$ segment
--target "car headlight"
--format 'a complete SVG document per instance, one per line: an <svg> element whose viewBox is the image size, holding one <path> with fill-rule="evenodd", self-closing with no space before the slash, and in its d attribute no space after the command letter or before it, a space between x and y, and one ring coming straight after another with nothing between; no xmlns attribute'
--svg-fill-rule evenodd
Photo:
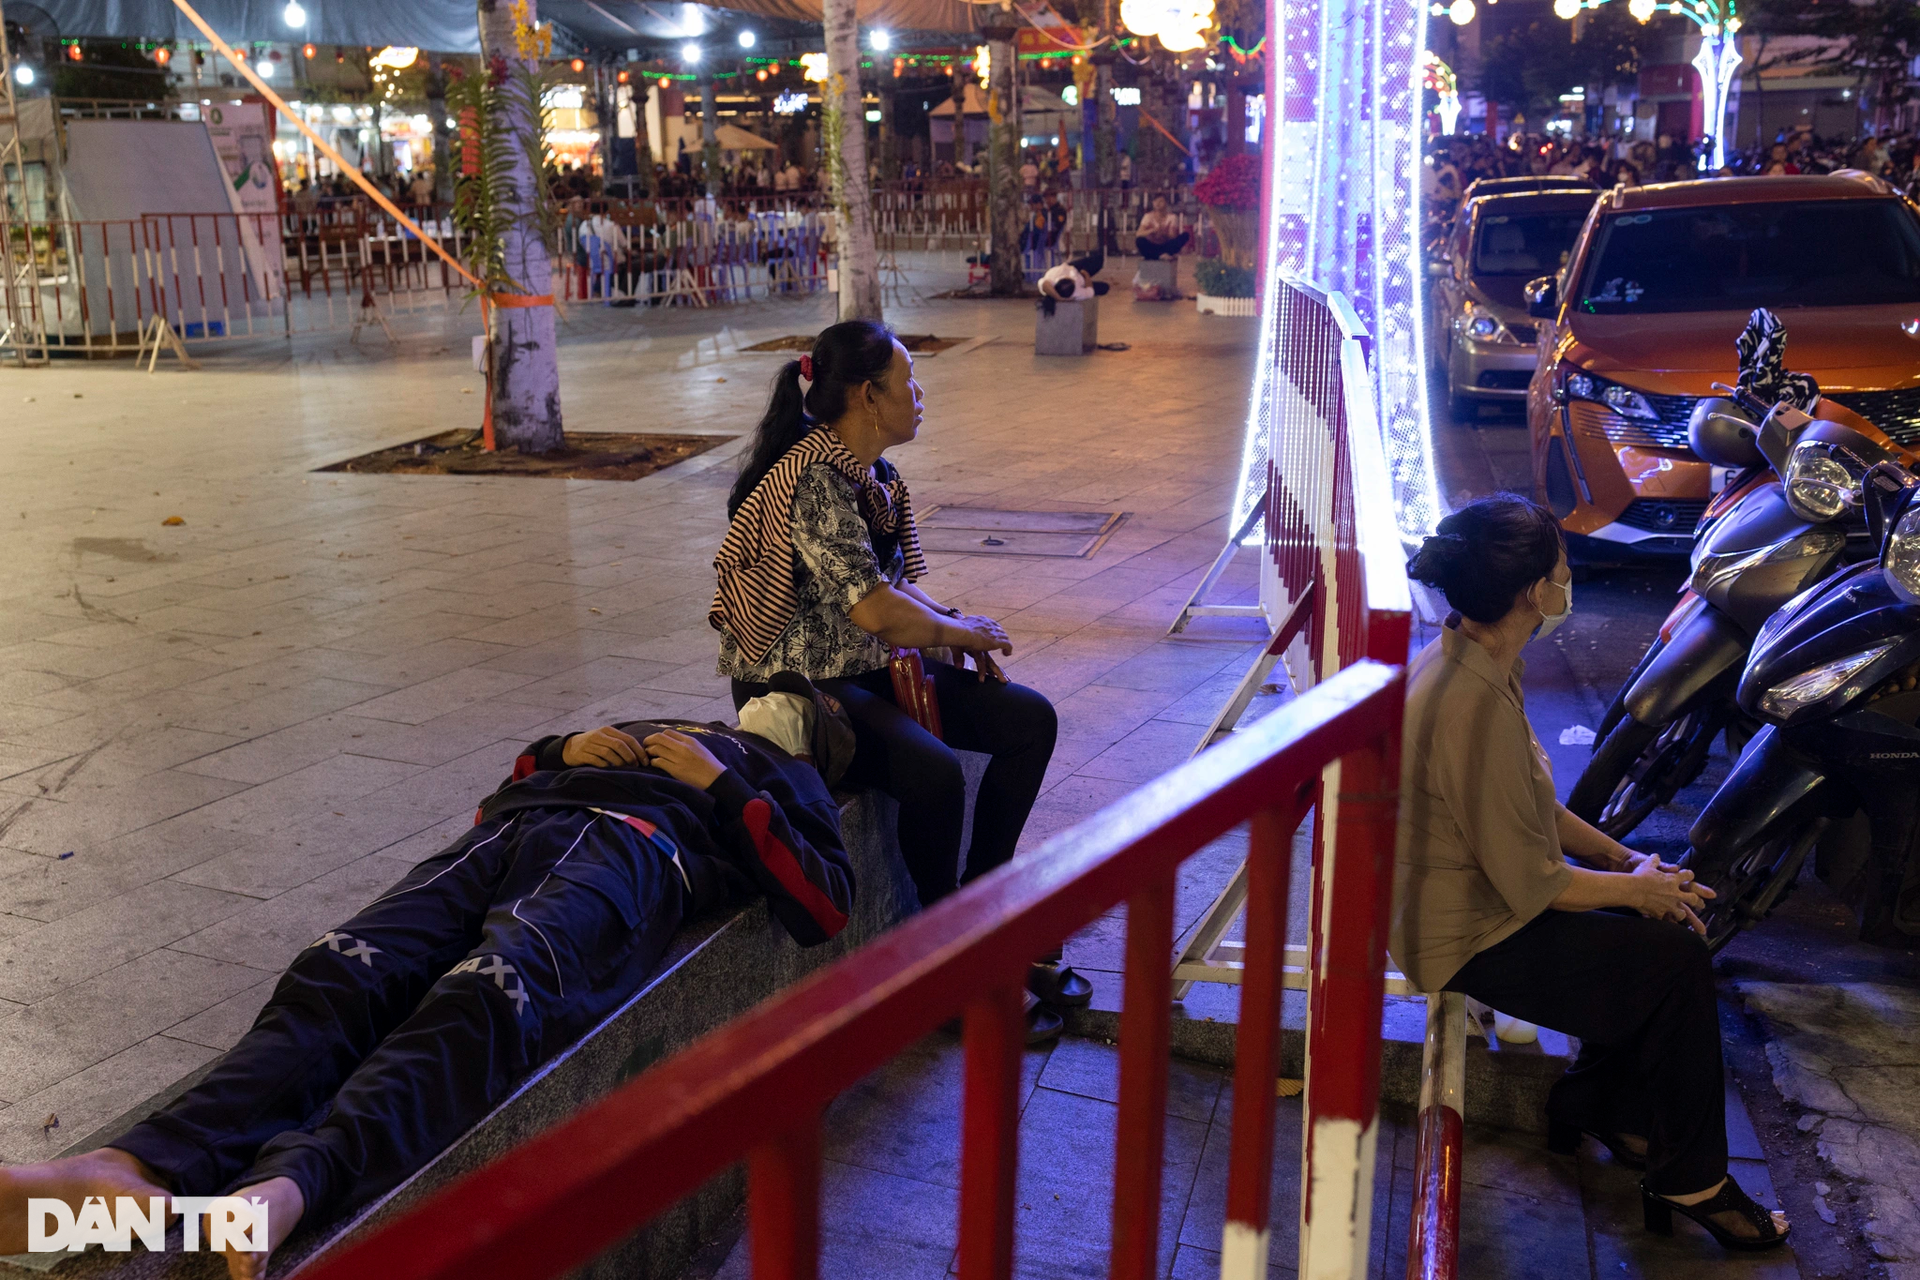
<svg viewBox="0 0 1920 1280"><path fill-rule="evenodd" d="M1659 415L1643 394L1630 388L1584 372L1575 372L1568 376L1564 385L1569 397L1600 403L1622 416L1646 420L1658 420Z"/></svg>
<svg viewBox="0 0 1920 1280"><path fill-rule="evenodd" d="M1845 540L1844 534L1833 528L1821 527L1752 551L1719 555L1701 556L1695 564L1690 586L1696 594L1704 596L1750 568L1766 563L1778 563L1824 555L1838 550ZM1920 535L1915 540L1916 559L1920 561Z"/></svg>
<svg viewBox="0 0 1920 1280"><path fill-rule="evenodd" d="M1920 604L1920 503L1914 503L1896 523L1882 558L1883 574L1892 590L1909 604Z"/></svg>
<svg viewBox="0 0 1920 1280"><path fill-rule="evenodd" d="M1503 325L1497 316L1479 305L1469 301L1464 308L1464 329L1469 336L1480 341L1493 341L1505 336Z"/></svg>
<svg viewBox="0 0 1920 1280"><path fill-rule="evenodd" d="M1837 519L1852 506L1866 468L1847 451L1816 440L1804 440L1794 446L1789 454L1785 479L1785 497L1794 514L1805 520L1826 522Z"/></svg>
<svg viewBox="0 0 1920 1280"><path fill-rule="evenodd" d="M1894 640L1813 668L1772 687L1760 698L1760 710L1783 721L1803 710L1827 700L1841 690L1859 691L1868 682L1856 679L1857 675L1902 642Z"/></svg>

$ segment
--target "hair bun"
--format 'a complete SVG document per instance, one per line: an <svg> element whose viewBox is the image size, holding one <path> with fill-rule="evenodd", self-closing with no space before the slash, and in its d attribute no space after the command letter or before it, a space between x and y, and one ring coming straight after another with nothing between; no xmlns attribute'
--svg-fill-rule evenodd
<svg viewBox="0 0 1920 1280"><path fill-rule="evenodd" d="M1421 546L1409 561L1407 567L1408 577L1431 586L1444 588L1446 581L1462 564L1469 550L1467 539L1457 534L1449 533L1436 533L1425 538Z"/></svg>

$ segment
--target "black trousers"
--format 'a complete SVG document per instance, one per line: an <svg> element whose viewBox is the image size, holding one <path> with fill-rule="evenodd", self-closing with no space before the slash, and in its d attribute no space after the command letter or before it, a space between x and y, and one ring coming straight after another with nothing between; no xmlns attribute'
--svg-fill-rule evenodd
<svg viewBox="0 0 1920 1280"><path fill-rule="evenodd" d="M179 1195L215 1194L277 1176L290 1177L302 1190L308 1221L347 1214L394 1188L488 1113L541 1065L617 1009L649 975L685 913L685 887L667 852L616 820L584 809L529 810L483 824L413 870L376 902L298 954L246 1036L185 1096L108 1144L143 1159Z"/></svg>
<svg viewBox="0 0 1920 1280"><path fill-rule="evenodd" d="M1187 245L1191 238L1191 233L1183 232L1170 240L1160 241L1149 240L1143 237L1136 237L1136 250L1145 260L1156 260L1166 257L1177 256Z"/></svg>
<svg viewBox="0 0 1920 1280"><path fill-rule="evenodd" d="M1510 1015L1581 1038L1582 1052L1548 1097L1549 1119L1595 1131L1643 1134L1648 1140L1647 1186L1656 1193L1683 1195L1708 1189L1728 1172L1722 1047L1710 957L1704 942L1679 924L1609 911L1565 912L1548 909L1509 938L1477 954L1446 985Z"/></svg>
<svg viewBox="0 0 1920 1280"><path fill-rule="evenodd" d="M944 741L926 732L895 704L890 672L885 668L855 677L815 682L843 702L855 727L857 750L842 785L851 788L874 787L899 801L897 838L923 908L1011 859L1043 781L1057 737L1057 718L1051 703L1038 691L1016 684L979 679L977 673L930 660L924 664L935 684ZM986 753L992 757L979 788L963 875L960 869L960 837L965 814L965 780L954 748ZM733 681L735 707L766 692L766 686Z"/></svg>

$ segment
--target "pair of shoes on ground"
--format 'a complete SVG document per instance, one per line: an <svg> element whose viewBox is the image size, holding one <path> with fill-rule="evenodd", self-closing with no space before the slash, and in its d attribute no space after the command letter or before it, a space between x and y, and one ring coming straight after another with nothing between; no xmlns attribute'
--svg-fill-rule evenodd
<svg viewBox="0 0 1920 1280"><path fill-rule="evenodd" d="M1032 1047L1053 1040L1063 1032L1064 1019L1058 1009L1084 1007L1090 1003L1092 996L1091 982L1061 961L1037 962L1030 966L1026 990L1027 1044Z"/></svg>

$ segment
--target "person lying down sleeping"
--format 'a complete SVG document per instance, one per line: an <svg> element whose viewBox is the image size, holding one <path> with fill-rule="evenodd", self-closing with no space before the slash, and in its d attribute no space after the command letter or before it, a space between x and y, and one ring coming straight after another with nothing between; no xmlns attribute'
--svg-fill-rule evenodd
<svg viewBox="0 0 1920 1280"><path fill-rule="evenodd" d="M369 906L304 949L289 966L248 1033L187 1094L96 1151L38 1164L0 1168L0 1256L28 1250L28 1198L60 1199L78 1213L87 1197L129 1197L230 1195L267 1204L267 1248L277 1247L303 1218L342 1219L400 1184L487 1114L544 1063L616 1010L641 987L682 922L710 908L758 895L799 945L823 944L845 926L855 890L829 789L851 758L854 732L836 702L800 677L782 672L769 694L742 707L740 729L678 720L635 721L532 742L516 760L511 777L480 805L473 828L416 867ZM226 1249L230 1276L242 1280L264 1275L268 1253Z"/></svg>

